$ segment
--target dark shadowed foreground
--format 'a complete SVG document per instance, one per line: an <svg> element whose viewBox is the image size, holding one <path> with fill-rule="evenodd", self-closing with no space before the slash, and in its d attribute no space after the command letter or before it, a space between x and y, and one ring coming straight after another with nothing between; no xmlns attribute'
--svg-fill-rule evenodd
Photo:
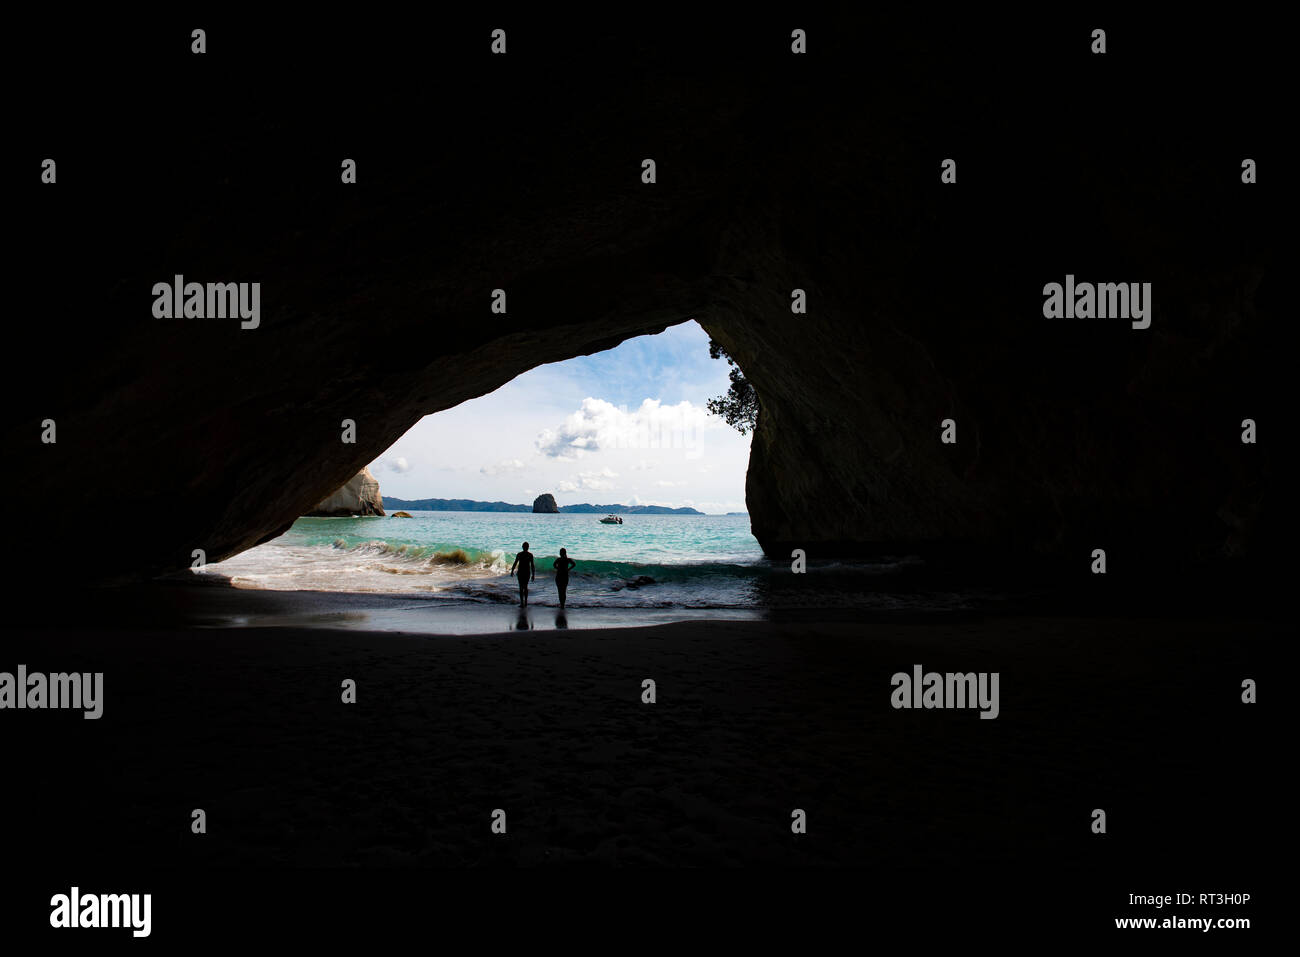
<svg viewBox="0 0 1300 957"><path fill-rule="evenodd" d="M547 864L708 865L771 864L962 868L1182 867L1226 878L1244 851L1268 853L1267 817L1260 809L1276 782L1265 726L1269 704L1241 704L1241 680L1266 678L1275 665L1278 627L1250 622L1023 618L903 623L686 622L646 628L447 637L282 628L116 632L11 632L0 645L1 670L104 671L104 714L97 722L69 712L6 712L5 760L28 784L6 789L9 852L92 864L129 861L134 865L419 865ZM893 710L890 677L916 664L928 670L1000 672L1000 717L981 721L976 711ZM508 834L492 835L489 816L499 807L507 812ZM207 811L208 834L190 834L192 809ZM1108 834L1090 833L1093 809L1106 809ZM795 808L807 811L808 834L790 833ZM341 682L356 680L357 704L341 704ZM657 683L657 704L640 701L646 677Z"/></svg>

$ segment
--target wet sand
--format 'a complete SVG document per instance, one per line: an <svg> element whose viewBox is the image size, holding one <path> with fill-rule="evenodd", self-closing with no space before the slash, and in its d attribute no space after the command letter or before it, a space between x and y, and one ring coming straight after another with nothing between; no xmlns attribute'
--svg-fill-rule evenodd
<svg viewBox="0 0 1300 957"><path fill-rule="evenodd" d="M6 760L26 784L6 787L7 851L93 863L129 861L138 866L469 866L485 864L816 865L1035 873L1106 866L1133 876L1153 867L1212 875L1221 884L1241 865L1274 854L1268 809L1280 793L1276 687L1283 627L1262 622L1042 617L829 621L798 620L692 621L644 626L437 636L298 626L232 628L113 624L10 628L0 640L0 670L104 671L104 717L29 711L4 713ZM975 710L895 710L890 703L892 675L920 663L926 670L1000 673L1000 716L982 721ZM1240 703L1244 677L1261 680L1261 704ZM189 833L193 808L207 811L208 834ZM1093 808L1108 812L1108 834L1091 834ZM491 834L491 813L506 810L507 836ZM807 834L791 834L793 810L806 811ZM343 680L356 681L357 703L341 703ZM646 678L657 683L656 704L641 701ZM151 599L154 618L172 614Z"/></svg>

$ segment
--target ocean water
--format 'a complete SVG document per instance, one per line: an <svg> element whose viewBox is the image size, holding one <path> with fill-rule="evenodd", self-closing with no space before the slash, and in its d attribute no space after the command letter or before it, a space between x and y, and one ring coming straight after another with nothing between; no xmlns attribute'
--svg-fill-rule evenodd
<svg viewBox="0 0 1300 957"><path fill-rule="evenodd" d="M737 609L763 607L962 607L964 596L912 595L889 585L916 561L908 557L866 564L812 563L807 575L792 575L789 562L768 561L749 529L749 516L623 515L623 525L602 525L600 515L413 511L413 518L299 518L285 535L195 573L228 577L237 588L392 594L449 603L517 604L518 587L509 570L524 540L536 558L537 577L529 592L530 605L558 606L553 567L561 546L577 564L570 575L568 607Z"/></svg>

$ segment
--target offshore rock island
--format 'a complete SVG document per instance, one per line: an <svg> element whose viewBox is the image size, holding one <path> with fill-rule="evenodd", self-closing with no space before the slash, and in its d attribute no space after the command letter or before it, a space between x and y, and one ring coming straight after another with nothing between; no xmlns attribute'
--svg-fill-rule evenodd
<svg viewBox="0 0 1300 957"><path fill-rule="evenodd" d="M688 506L676 508L653 505L593 504L586 503L562 506L557 505L552 495L544 494L537 497L531 505L506 503L501 501L486 502L477 500L431 498L415 500L406 500L389 496L386 500L389 506L401 509L419 511L447 511L605 514L701 515L706 514Z"/></svg>

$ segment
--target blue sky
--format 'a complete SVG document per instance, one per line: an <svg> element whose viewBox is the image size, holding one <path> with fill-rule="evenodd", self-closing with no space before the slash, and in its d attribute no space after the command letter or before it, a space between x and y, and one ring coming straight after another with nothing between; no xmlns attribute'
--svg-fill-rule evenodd
<svg viewBox="0 0 1300 957"><path fill-rule="evenodd" d="M744 510L744 483L751 437L741 435L704 409L706 400L724 393L729 385L726 362L709 358L707 334L694 322L686 322L657 335L631 339L610 350L530 370L494 392L423 419L369 467L380 481L381 494L403 498L462 498L528 503L538 494L550 491L561 505L585 502L690 506L709 513Z"/></svg>

